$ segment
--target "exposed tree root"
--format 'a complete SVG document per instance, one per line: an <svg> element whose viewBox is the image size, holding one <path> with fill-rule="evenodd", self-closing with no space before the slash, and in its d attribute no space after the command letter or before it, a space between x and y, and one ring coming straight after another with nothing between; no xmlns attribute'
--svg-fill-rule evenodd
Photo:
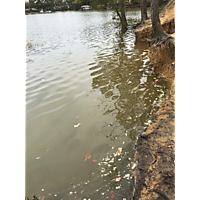
<svg viewBox="0 0 200 200"><path fill-rule="evenodd" d="M146 41L149 47L153 45L154 44L156 44L155 49L158 47L161 47L162 44L166 45L165 46L169 43L175 43L175 41L174 37L171 36L167 34L164 34L160 36L152 39L153 40L146 39Z"/></svg>

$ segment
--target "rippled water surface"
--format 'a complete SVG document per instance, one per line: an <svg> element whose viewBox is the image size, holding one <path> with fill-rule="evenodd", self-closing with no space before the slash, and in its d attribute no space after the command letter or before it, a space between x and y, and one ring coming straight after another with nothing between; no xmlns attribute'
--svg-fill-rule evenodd
<svg viewBox="0 0 200 200"><path fill-rule="evenodd" d="M154 119L157 108L150 105L160 105L167 95L166 81L157 75L149 65L149 59L147 53L147 47L145 43L135 43L135 37L134 30L130 27L124 35L120 35L120 30L116 22L112 20L112 11L91 12L60 12L45 14L26 15L27 27L27 42L33 46L26 49L26 64L27 68L26 77L26 194L30 198L34 194L41 199L64 199L68 200L90 198L95 200L116 198L114 199L131 199L134 183L131 173L134 153L134 142L140 133L144 132L149 123ZM129 11L126 18L140 19L140 11Z"/></svg>

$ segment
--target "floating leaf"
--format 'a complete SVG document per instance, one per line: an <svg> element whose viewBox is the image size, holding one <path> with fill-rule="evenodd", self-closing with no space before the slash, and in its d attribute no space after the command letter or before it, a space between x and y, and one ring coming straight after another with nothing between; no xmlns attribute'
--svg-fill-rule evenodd
<svg viewBox="0 0 200 200"><path fill-rule="evenodd" d="M113 195L111 196L111 200L113 200L117 197L114 195Z"/></svg>
<svg viewBox="0 0 200 200"><path fill-rule="evenodd" d="M93 136L95 136L94 134Z"/></svg>
<svg viewBox="0 0 200 200"><path fill-rule="evenodd" d="M116 153L117 155L121 155L122 153L118 151Z"/></svg>
<svg viewBox="0 0 200 200"><path fill-rule="evenodd" d="M91 155L90 154L86 154L85 157L86 159L90 159L91 157Z"/></svg>
<svg viewBox="0 0 200 200"><path fill-rule="evenodd" d="M158 107L156 105L152 104L151 105L151 106L156 107Z"/></svg>
<svg viewBox="0 0 200 200"><path fill-rule="evenodd" d="M93 160L93 163L97 163L97 160Z"/></svg>
<svg viewBox="0 0 200 200"><path fill-rule="evenodd" d="M122 178L118 175L116 175L115 178L117 179L118 178Z"/></svg>
<svg viewBox="0 0 200 200"><path fill-rule="evenodd" d="M125 118L120 118L123 120Z"/></svg>
<svg viewBox="0 0 200 200"><path fill-rule="evenodd" d="M76 179L74 178L73 178L74 180Z"/></svg>
<svg viewBox="0 0 200 200"><path fill-rule="evenodd" d="M74 118L76 119L80 117L78 116L76 117Z"/></svg>
<svg viewBox="0 0 200 200"><path fill-rule="evenodd" d="M49 150L50 149L45 150L48 152Z"/></svg>
<svg viewBox="0 0 200 200"><path fill-rule="evenodd" d="M96 99L93 101L98 101Z"/></svg>

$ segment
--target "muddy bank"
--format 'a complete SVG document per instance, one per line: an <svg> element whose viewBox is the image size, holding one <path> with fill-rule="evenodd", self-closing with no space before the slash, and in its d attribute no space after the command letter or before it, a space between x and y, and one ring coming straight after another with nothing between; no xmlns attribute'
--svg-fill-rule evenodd
<svg viewBox="0 0 200 200"><path fill-rule="evenodd" d="M160 199L175 199L175 44L171 43L157 48L156 49L154 45L150 48L148 53L152 67L154 67L155 71L161 74L168 79L171 84L170 95L169 99L162 103L159 109L156 114L156 119L148 128L145 133L140 136L139 137L136 144L136 153L134 159L135 167L133 171L133 174L135 178L136 187L133 196L133 200ZM142 26L138 28L139 40L143 40L145 38L152 39L152 27L150 30L149 25L145 24L143 28ZM174 12L174 7L175 1L171 0L162 12L167 13L172 16L172 12ZM175 33L171 36L175 37Z"/></svg>
<svg viewBox="0 0 200 200"><path fill-rule="evenodd" d="M160 17L160 21L163 28L168 34L172 34L175 33L175 0L170 0L163 10L162 11L159 16ZM138 41L144 41L147 39L145 38L151 39L153 38L152 27L152 25L151 20L149 15L149 19L145 21L145 23L138 26L135 30L135 34Z"/></svg>
<svg viewBox="0 0 200 200"><path fill-rule="evenodd" d="M165 75L167 77L171 80L171 91L170 98L161 104L159 109L156 114L157 116L156 120L150 125L144 135L139 137L136 146L136 152L134 161L137 165L134 170L134 175L136 182L136 186L134 194L134 200L141 199L175 199L175 89L174 71L175 67L174 63L169 65Z"/></svg>

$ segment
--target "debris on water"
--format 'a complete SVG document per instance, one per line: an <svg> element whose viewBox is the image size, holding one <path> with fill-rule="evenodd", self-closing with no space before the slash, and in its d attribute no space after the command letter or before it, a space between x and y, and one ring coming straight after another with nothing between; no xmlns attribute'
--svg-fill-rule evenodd
<svg viewBox="0 0 200 200"><path fill-rule="evenodd" d="M40 159L42 157L38 157L35 159Z"/></svg>
<svg viewBox="0 0 200 200"><path fill-rule="evenodd" d="M95 136L94 134L93 136Z"/></svg>
<svg viewBox="0 0 200 200"><path fill-rule="evenodd" d="M76 124L78 125L74 125L74 128L76 128L80 126L82 124L80 123Z"/></svg>
<svg viewBox="0 0 200 200"><path fill-rule="evenodd" d="M111 196L111 200L114 200L116 197L114 194Z"/></svg>
<svg viewBox="0 0 200 200"><path fill-rule="evenodd" d="M94 101L97 101L95 98Z"/></svg>
<svg viewBox="0 0 200 200"><path fill-rule="evenodd" d="M44 191L44 189L41 189L41 191Z"/></svg>
<svg viewBox="0 0 200 200"><path fill-rule="evenodd" d="M111 123L107 126L113 126L112 122L109 122Z"/></svg>
<svg viewBox="0 0 200 200"><path fill-rule="evenodd" d="M130 115L127 119L127 120L131 120L132 118Z"/></svg>
<svg viewBox="0 0 200 200"><path fill-rule="evenodd" d="M78 116L76 117L74 118L76 119L80 117Z"/></svg>
<svg viewBox="0 0 200 200"><path fill-rule="evenodd" d="M122 153L118 151L116 153L117 155L121 155Z"/></svg>
<svg viewBox="0 0 200 200"><path fill-rule="evenodd" d="M104 195L104 193L101 194Z"/></svg>
<svg viewBox="0 0 200 200"><path fill-rule="evenodd" d="M85 157L86 159L90 159L91 157L91 155L90 154L86 154Z"/></svg>
<svg viewBox="0 0 200 200"><path fill-rule="evenodd" d="M110 148L113 149L114 149L114 147Z"/></svg>
<svg viewBox="0 0 200 200"><path fill-rule="evenodd" d="M45 150L48 152L49 150L50 149Z"/></svg>
<svg viewBox="0 0 200 200"><path fill-rule="evenodd" d="M97 163L97 160L93 160L93 163Z"/></svg>

